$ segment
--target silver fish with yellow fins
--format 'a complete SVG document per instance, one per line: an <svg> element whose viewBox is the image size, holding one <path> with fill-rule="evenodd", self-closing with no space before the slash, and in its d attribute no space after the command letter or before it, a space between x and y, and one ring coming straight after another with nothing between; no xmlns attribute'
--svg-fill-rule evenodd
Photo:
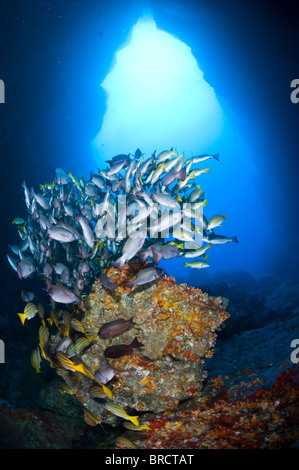
<svg viewBox="0 0 299 470"><path fill-rule="evenodd" d="M191 261L190 263L185 262L184 268L185 267L191 266L189 267L193 268L200 269L209 267L210 266L206 261L196 260L195 261Z"/></svg>

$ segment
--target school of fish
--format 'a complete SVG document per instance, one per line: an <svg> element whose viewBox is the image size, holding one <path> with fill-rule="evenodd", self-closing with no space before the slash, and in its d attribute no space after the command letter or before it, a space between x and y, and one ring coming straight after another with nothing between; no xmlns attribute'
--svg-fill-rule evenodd
<svg viewBox="0 0 299 470"><path fill-rule="evenodd" d="M118 286L102 270L112 265L121 272L124 264L137 257L144 263L151 259L152 266L140 270L135 279L126 285L131 288L155 281L163 274L163 270L157 267L161 259L165 260L176 257L192 258L184 266L199 269L209 267L206 251L213 245L238 242L237 238L216 234L215 230L226 220L226 215L216 214L209 221L202 212L208 203L196 179L209 172L210 168L203 169L195 166L207 160L219 160L219 155L199 155L185 160L184 154L179 154L173 149L162 151L156 157L156 150L147 160L138 148L134 154L120 154L107 161L107 168L91 174L88 180L65 173L60 167L55 169L53 182L41 185L38 192L22 183L28 218L16 217L12 223L16 225L21 242L15 245L8 245L11 251L6 258L21 280L36 275L44 279L51 307L47 321L61 332L62 338L54 353L49 350L49 330L46 325L44 307L34 303L35 293L23 290L21 296L25 303L24 312L18 314L23 325L38 314L41 320L38 345L31 354L31 365L39 372L42 358L50 361L53 367L59 367L88 376L95 382L90 393L95 397L111 399L106 405L106 409L118 416L131 421L132 426L140 426L137 417L131 417L112 401L112 392L105 385L113 379L115 372L107 361L94 375L84 364L79 354L97 339L88 335L73 313L72 304L79 304L97 278L105 288L113 292ZM105 339L120 334L133 326L133 319L127 320L119 319L103 325L98 334ZM132 353L134 348L140 348L144 345L135 338L130 345L121 344L108 347L104 353L106 359ZM89 420L98 420L89 413ZM62 387L62 393L68 390Z"/></svg>

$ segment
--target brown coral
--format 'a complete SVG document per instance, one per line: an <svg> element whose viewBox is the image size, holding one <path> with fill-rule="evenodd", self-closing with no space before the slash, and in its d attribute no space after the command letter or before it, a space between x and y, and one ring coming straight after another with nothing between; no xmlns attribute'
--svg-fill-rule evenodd
<svg viewBox="0 0 299 470"><path fill-rule="evenodd" d="M158 413L176 408L180 401L200 394L205 359L212 356L216 338L216 331L228 316L225 310L227 304L226 300L219 297L213 299L199 289L182 284L177 284L173 277L165 277L146 285L131 289L125 286L141 268L140 262L136 261L125 265L121 274L114 268L106 270L106 274L118 283L117 289L113 292L106 290L99 282L95 283L89 296L84 299L83 305L78 313L84 326L97 339L92 345L81 353L81 359L94 374L104 359L103 353L109 345L130 344L136 336L145 346L141 349L135 349L132 354L115 359L109 359L109 364L117 370L117 375L109 385L113 395L113 400L123 407L127 406L138 411L147 411ZM115 422L115 417L108 414L99 400L91 398L87 392L93 380L80 374L59 369L59 372L71 387L77 389L76 395L83 404L104 421ZM110 340L101 338L97 334L102 325L118 318L130 319L133 315L134 326L130 330Z"/></svg>

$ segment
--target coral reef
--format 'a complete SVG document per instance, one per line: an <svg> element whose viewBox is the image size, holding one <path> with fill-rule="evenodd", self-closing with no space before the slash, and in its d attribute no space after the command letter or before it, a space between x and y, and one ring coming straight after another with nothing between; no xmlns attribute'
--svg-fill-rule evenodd
<svg viewBox="0 0 299 470"><path fill-rule="evenodd" d="M113 395L113 400L122 407L128 407L136 412L148 412L159 413L176 408L181 401L200 395L201 386L204 376L203 368L206 358L212 357L216 339L216 332L228 316L225 310L227 303L222 297L212 298L198 289L189 287L185 284L177 284L174 278L166 276L146 285L132 288L126 286L136 275L140 269L139 260L125 265L121 274L113 267L104 272L118 285L115 291L106 290L99 281L95 282L89 295L84 298L83 303L75 314L85 329L94 340L80 355L80 359L94 375L102 363L108 361L111 367L116 371L116 375L108 385ZM57 371L84 406L103 422L115 424L120 420L107 411L104 406L105 401L90 397L89 389L94 383L92 378L79 373L67 370L58 366ZM108 322L122 318L128 320L133 317L133 327L112 339L101 338L98 334L99 329ZM135 349L129 354L116 358L105 359L104 352L108 346L120 344L131 344L135 337L145 346ZM51 354L55 356L55 349L63 335L59 333L51 338Z"/></svg>
<svg viewBox="0 0 299 470"><path fill-rule="evenodd" d="M225 386L223 376L209 380L204 393L212 395L207 396L201 401L200 406L189 406L184 410L167 413L152 420L150 424L151 430L140 436L132 436L133 441L138 448L157 449L251 449L266 448L271 449L288 448L295 444L299 437L299 387L299 367L291 367L285 372L279 374L277 380L270 389L260 387L253 394L237 399ZM243 384L243 393L250 384ZM131 438L132 434L126 434Z"/></svg>

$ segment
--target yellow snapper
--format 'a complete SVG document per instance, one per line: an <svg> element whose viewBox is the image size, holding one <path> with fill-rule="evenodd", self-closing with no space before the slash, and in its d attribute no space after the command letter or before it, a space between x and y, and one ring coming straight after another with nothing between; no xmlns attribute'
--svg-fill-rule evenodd
<svg viewBox="0 0 299 470"><path fill-rule="evenodd" d="M140 425L138 420L138 416L129 416L124 409L115 403L113 402L108 402L104 405L106 409L115 415L119 417L121 417L132 422L134 424L139 427Z"/></svg>
<svg viewBox="0 0 299 470"><path fill-rule="evenodd" d="M38 312L38 310L35 304L28 302L25 307L23 313L18 313L19 316L23 325L24 325L26 319L29 320L35 317L35 316Z"/></svg>

